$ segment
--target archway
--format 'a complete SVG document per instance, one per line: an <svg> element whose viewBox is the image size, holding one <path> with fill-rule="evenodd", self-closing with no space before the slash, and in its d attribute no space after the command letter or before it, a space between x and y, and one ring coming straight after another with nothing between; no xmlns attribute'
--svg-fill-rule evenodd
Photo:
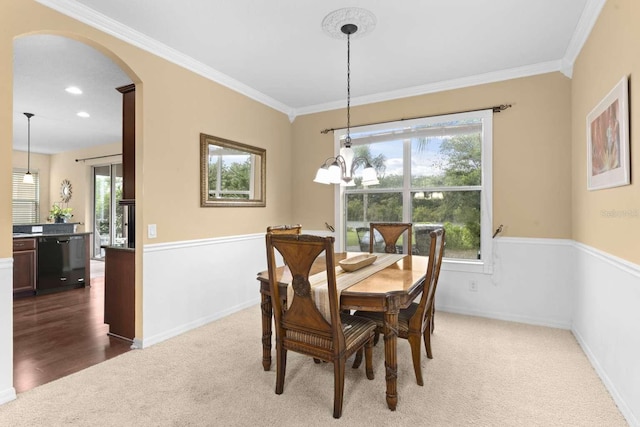
<svg viewBox="0 0 640 427"><path fill-rule="evenodd" d="M14 150L19 150L26 137L23 112L28 111L35 114L31 130L31 156L42 156L43 173L48 175L41 190L40 222L44 222L50 205L57 200L58 184L64 175L66 180L73 169L81 171L74 176L74 198L71 203L79 226L86 226L88 232L94 229L91 213L95 210L89 196L92 192L87 179L91 165L110 162L118 157L108 156L81 163L75 162L76 153L92 152L113 154L110 150L111 146L122 138L122 127L121 116L122 96L115 88L132 83L139 83L131 70L111 52L91 40L67 34L42 34L25 35L14 39ZM82 95L69 94L64 91L71 84L84 88ZM21 156L14 151L13 167L20 167ZM114 105L119 118L116 124L108 118L113 116ZM79 111L89 112L90 118L76 117ZM20 357L14 347L15 360ZM37 132L41 137L40 141L35 138ZM101 146L110 146L104 151ZM14 384L19 380L14 377Z"/></svg>

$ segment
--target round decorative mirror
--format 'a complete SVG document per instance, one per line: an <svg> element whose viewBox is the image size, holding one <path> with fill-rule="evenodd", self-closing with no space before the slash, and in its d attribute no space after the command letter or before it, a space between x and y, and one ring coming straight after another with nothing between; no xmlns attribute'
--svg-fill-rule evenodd
<svg viewBox="0 0 640 427"><path fill-rule="evenodd" d="M61 197L61 201L67 203L71 199L72 191L72 187L70 181L66 179L64 179L61 184L60 195Z"/></svg>

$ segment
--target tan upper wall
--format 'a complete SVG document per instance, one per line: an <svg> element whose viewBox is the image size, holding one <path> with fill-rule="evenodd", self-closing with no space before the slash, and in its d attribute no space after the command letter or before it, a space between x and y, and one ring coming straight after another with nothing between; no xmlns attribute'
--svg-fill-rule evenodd
<svg viewBox="0 0 640 427"><path fill-rule="evenodd" d="M636 0L609 0L603 9L588 39L574 65L572 85L572 205L572 233L573 239L640 265L640 188L638 182L638 172L640 168L640 133L637 128L640 123L640 109L634 106L640 98L640 88L634 72L640 72L640 3ZM586 118L589 113L625 75L629 77L630 126L631 185L593 191L587 191L587 147Z"/></svg>
<svg viewBox="0 0 640 427"><path fill-rule="evenodd" d="M56 154L51 156L51 164L49 196L52 204L60 201L60 186L64 179L70 180L72 187L72 196L68 204L73 210L73 216L72 221L80 223L79 231L92 231L92 213L93 205L92 200L93 188L92 166L114 163L122 163L121 156L117 156L76 162L76 159L81 159L122 153L122 142L117 142Z"/></svg>
<svg viewBox="0 0 640 427"><path fill-rule="evenodd" d="M138 238L144 243L142 229L149 223L157 224L158 236L153 243L261 232L270 224L291 221L291 127L287 116L218 84L197 75L169 62L60 14L33 1L2 2L0 9L0 97L10 101L13 93L12 79L13 40L17 37L40 32L72 37L99 49L122 67L136 84L136 136L136 160L137 178L136 185ZM261 147L267 148L267 208L200 208L199 203L199 136L201 132ZM12 102L2 102L0 108L0 201L0 258L11 257L11 199L10 176L12 153Z"/></svg>
<svg viewBox="0 0 640 427"><path fill-rule="evenodd" d="M93 157L116 153L121 153L121 142L108 144L51 155L45 154L31 153L31 170L39 172L40 180L40 222L47 222L51 204L60 202L60 187L63 179L69 180L72 185L72 197L68 204L73 210L73 216L72 221L81 223L80 231L91 230L92 205L91 200L92 188L91 166L104 164L121 162L121 156L77 162L75 160L89 157ZM12 164L13 168L27 169L27 153L13 150L12 155Z"/></svg>
<svg viewBox="0 0 640 427"><path fill-rule="evenodd" d="M355 107L351 108L351 123L355 125L471 110L503 104L513 104L512 108L494 115L493 176L494 228L504 223L503 236L555 238L569 238L571 233L570 194L571 189L570 80L558 72L543 75ZM333 134L320 134L321 129L343 127L346 123L346 110L337 110L298 117L293 124L294 156L294 222L300 222L307 228L324 228L324 222L334 223L334 188L312 182L315 172L325 159L333 155Z"/></svg>

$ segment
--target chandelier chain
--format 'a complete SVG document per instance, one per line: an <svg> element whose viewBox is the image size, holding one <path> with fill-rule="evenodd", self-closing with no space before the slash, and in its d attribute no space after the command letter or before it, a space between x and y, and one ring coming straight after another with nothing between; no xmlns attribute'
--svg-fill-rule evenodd
<svg viewBox="0 0 640 427"><path fill-rule="evenodd" d="M351 33L347 33L347 48L348 46L347 53L347 134L345 142L346 147L351 147L350 126L350 37Z"/></svg>
<svg viewBox="0 0 640 427"><path fill-rule="evenodd" d="M26 113L22 113L27 117L28 121L28 163L27 174L30 174L30 121L34 114L32 113L24 112Z"/></svg>
<svg viewBox="0 0 640 427"><path fill-rule="evenodd" d="M30 121L31 117L28 116L28 172L30 172Z"/></svg>

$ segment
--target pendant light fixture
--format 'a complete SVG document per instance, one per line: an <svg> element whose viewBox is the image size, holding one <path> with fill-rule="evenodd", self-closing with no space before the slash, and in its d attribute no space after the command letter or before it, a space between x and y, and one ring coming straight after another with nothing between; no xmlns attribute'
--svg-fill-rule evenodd
<svg viewBox="0 0 640 427"><path fill-rule="evenodd" d="M361 184L367 186L379 184L376 171L367 159L362 157L354 157L354 152L351 147L350 124L350 76L351 72L350 65L350 43L352 35L356 33L359 29L357 25L353 23L346 23L340 26L340 30L347 38L347 120L346 137L344 141L344 146L340 148L339 156L328 158L318 170L315 177L314 182L325 184L340 184L344 186L355 186L354 177L354 173L359 164L364 166ZM333 24L341 18L339 17L356 18L364 16L367 18L367 22L375 24L375 20L369 12L363 9L353 8L347 8L335 12L327 16L323 23L323 27L328 22Z"/></svg>
<svg viewBox="0 0 640 427"><path fill-rule="evenodd" d="M25 112L24 115L27 117L28 121L28 166L27 171L25 174L23 178L23 183L32 184L34 183L34 179L33 176L30 171L30 121L34 114Z"/></svg>

